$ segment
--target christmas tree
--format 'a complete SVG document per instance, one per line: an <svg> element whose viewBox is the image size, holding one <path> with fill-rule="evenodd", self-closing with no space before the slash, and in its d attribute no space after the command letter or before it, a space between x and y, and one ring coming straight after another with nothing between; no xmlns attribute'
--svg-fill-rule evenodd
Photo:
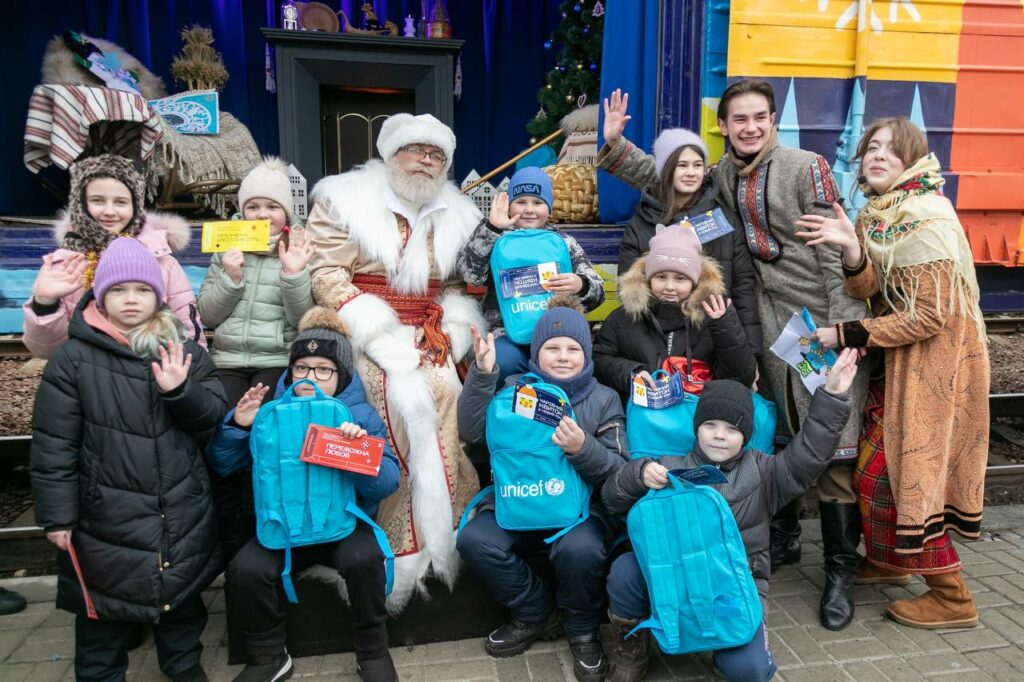
<svg viewBox="0 0 1024 682"><path fill-rule="evenodd" d="M209 89L222 90L229 77L220 54L212 46L214 38L211 28L194 25L181 30L181 37L184 45L180 54L174 58L171 67L171 72L176 82L191 90L204 90Z"/></svg>
<svg viewBox="0 0 1024 682"><path fill-rule="evenodd" d="M559 122L566 114L589 103L596 103L599 96L599 81L604 22L604 8L601 0L566 0L561 6L563 20L543 47L548 50L561 46L554 69L547 74L545 86L538 91L537 98L541 105L536 117L527 124L531 145L556 131ZM562 140L551 143L556 149L561 147Z"/></svg>

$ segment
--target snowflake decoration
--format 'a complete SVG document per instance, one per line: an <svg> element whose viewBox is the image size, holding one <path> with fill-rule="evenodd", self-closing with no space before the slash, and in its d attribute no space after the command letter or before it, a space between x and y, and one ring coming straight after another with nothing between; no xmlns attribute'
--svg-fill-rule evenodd
<svg viewBox="0 0 1024 682"><path fill-rule="evenodd" d="M859 30L869 25L873 32L878 33L883 31L883 24L875 10L873 0L849 0L848 4L837 20L835 28L840 30L848 27L855 20ZM889 23L896 23L899 18L899 11L901 6L914 21L919 22L922 18L920 13L914 4L914 0L890 0ZM817 0L818 12L827 12L830 0Z"/></svg>

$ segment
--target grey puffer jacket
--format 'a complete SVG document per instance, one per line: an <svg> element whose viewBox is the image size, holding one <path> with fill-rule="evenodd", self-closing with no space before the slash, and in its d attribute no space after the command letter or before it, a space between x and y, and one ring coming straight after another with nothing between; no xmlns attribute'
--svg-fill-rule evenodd
<svg viewBox="0 0 1024 682"><path fill-rule="evenodd" d="M600 489L630 460L622 404L616 392L605 386L598 384L586 398L572 405L578 426L587 434L583 450L569 458L579 475L593 486L590 508L591 514L600 517L609 531L615 528L617 519L606 511L601 502ZM474 361L470 366L458 403L457 412L460 437L471 444L485 442L486 428L486 410L497 389L498 371L483 373ZM480 503L479 511L493 510L495 500L490 496ZM506 385L514 385L521 374L506 378Z"/></svg>
<svg viewBox="0 0 1024 682"><path fill-rule="evenodd" d="M313 306L310 273L307 268L294 275L285 275L275 254L244 253L243 280L238 284L225 273L219 253L214 255L200 289L197 301L200 313L206 325L216 328L210 353L218 368L245 368L262 369L288 366L290 346L296 335L298 323L304 313Z"/></svg>
<svg viewBox="0 0 1024 682"><path fill-rule="evenodd" d="M790 444L773 456L751 449L745 449L733 459L716 465L695 446L695 450L685 457L671 456L660 458L660 463L670 470L712 464L721 470L729 482L712 486L724 497L733 513L745 545L750 569L763 602L767 598L770 573L769 540L771 518L781 507L807 490L829 464L851 410L851 403L847 395L835 396L820 388L812 398L809 413L800 431ZM643 468L654 459L646 458L631 461L604 484L601 494L605 507L612 513L625 514L649 490L643 481Z"/></svg>

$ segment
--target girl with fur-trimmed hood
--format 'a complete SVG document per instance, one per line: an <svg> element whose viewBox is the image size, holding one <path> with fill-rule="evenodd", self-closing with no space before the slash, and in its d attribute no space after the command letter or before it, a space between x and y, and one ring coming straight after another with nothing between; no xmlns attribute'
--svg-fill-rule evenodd
<svg viewBox="0 0 1024 682"><path fill-rule="evenodd" d="M710 378L730 378L750 387L755 380L756 362L741 321L731 301L724 298L725 289L719 265L713 258L702 254L700 242L692 229L680 226L663 227L659 225L657 235L650 240L650 253L636 261L619 279L619 296L622 306L611 314L601 328L594 345L595 375L600 382L618 391L624 402L628 400L633 375L638 373L650 383L651 373L659 369L685 368L689 359L692 375L702 362L710 371Z"/></svg>
<svg viewBox="0 0 1024 682"><path fill-rule="evenodd" d="M32 298L23 306L24 322L24 343L36 357L47 358L68 339L68 328L73 312L81 299L92 287L93 275L100 256L111 241L118 237L137 238L157 259L164 279L166 304L184 325L187 336L205 348L206 344L193 290L184 271L173 254L186 248L190 235L188 224L177 215L143 211L146 181L130 159L111 154L103 154L78 161L70 169L70 190L67 211L55 225L54 236L61 248L43 257L43 266L34 284Z"/></svg>

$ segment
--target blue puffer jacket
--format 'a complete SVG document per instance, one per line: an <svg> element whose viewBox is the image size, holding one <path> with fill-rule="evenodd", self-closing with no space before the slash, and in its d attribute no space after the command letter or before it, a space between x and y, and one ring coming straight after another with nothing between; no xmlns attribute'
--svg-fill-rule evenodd
<svg viewBox="0 0 1024 682"><path fill-rule="evenodd" d="M379 503L398 489L400 475L398 461L388 444L386 427L375 410L367 403L362 383L357 373L353 373L351 381L337 397L348 407L352 414L354 422L366 430L368 435L384 439L385 445L378 476L352 474L360 508L372 519L376 514ZM250 430L233 423L234 409L230 410L205 452L206 460L214 472L222 477L251 468L252 458L249 447ZM282 374L275 391L275 400L285 392L284 379L286 374Z"/></svg>

